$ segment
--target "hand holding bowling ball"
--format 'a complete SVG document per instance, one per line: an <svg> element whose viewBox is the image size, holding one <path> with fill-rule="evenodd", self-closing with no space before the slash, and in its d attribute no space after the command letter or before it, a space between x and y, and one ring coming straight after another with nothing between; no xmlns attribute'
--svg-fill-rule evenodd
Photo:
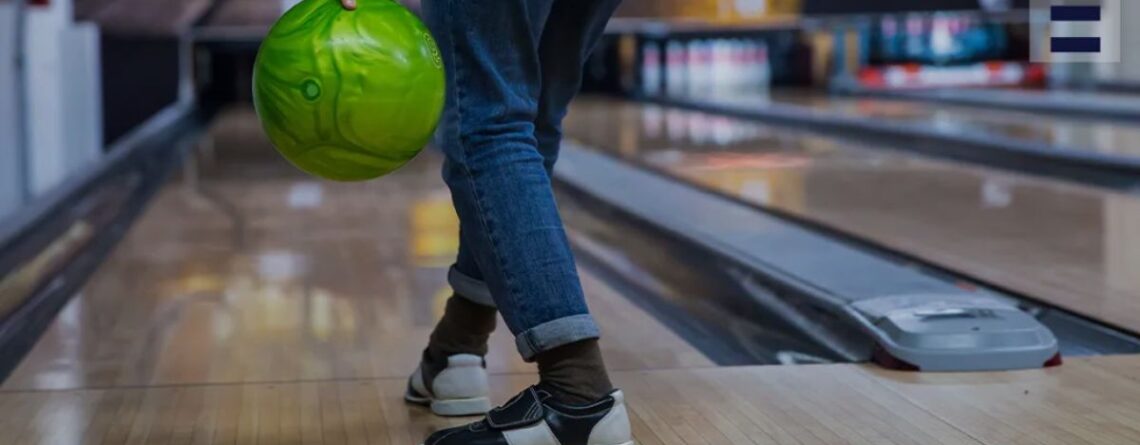
<svg viewBox="0 0 1140 445"><path fill-rule="evenodd" d="M340 181L366 180L384 175L407 163L428 143L442 113L445 86L443 66L438 48L427 29L414 14L393 0L366 0L348 12L339 0L304 0L285 13L272 28L260 48L254 68L254 104L265 131L279 152L300 169L317 176Z"/></svg>

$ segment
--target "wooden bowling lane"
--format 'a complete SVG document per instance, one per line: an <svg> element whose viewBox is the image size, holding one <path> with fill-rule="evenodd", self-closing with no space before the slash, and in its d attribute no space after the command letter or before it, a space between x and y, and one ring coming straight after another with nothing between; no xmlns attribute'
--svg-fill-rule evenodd
<svg viewBox="0 0 1140 445"><path fill-rule="evenodd" d="M891 151L769 127L723 117L631 103L596 99L577 102L565 126L568 136L714 190L842 231L1083 315L1140 333L1140 200L1135 196Z"/></svg>
<svg viewBox="0 0 1140 445"><path fill-rule="evenodd" d="M758 107L771 102L792 104L848 116L929 126L941 131L965 133L978 133L1010 138L1078 150L1125 156L1140 156L1140 148L1131 141L1140 140L1140 127L1123 122L1038 114L1029 111L1001 110L985 107L879 98L858 98L830 96L825 94L792 90L788 91L775 91L769 96L738 95L715 99L736 104L749 104Z"/></svg>
<svg viewBox="0 0 1140 445"><path fill-rule="evenodd" d="M472 419L443 419L401 402L405 379L447 294L443 273L455 247L455 220L437 176L438 158L428 153L390 178L363 184L313 182L276 158L255 130L249 109L228 111L182 176L173 180L80 294L75 297L0 391L0 444L416 444L432 431ZM627 391L634 436L641 445L748 444L1119 444L1140 442L1136 419L1140 413L1140 357L1103 357L1070 360L1060 368L1005 373L923 374L884 371L867 365L717 367L588 271L583 276L589 300L607 338L602 347L616 383ZM494 399L500 402L535 380L531 368L514 357L512 342L502 329L494 336L490 364Z"/></svg>
<svg viewBox="0 0 1140 445"><path fill-rule="evenodd" d="M1106 356L1068 360L1061 368L1045 371L975 374L926 374L890 372L869 367L864 370L881 380L892 391L986 443L1081 444L1140 444L1140 403L1140 380L1140 356L1127 356Z"/></svg>
<svg viewBox="0 0 1140 445"><path fill-rule="evenodd" d="M1134 377L1140 370L1140 357L1101 357L1073 360L1061 368L1001 373L927 374L883 371L867 365L829 365L708 368L615 372L612 377L626 390L635 440L642 445L740 444L995 445L1020 444L1123 444L1140 442L1140 433L1135 420L1140 411L1140 394ZM413 445L434 430L471 420L435 418L422 408L405 406L400 399L406 383L401 378L107 388L54 391L0 391L0 442L16 444L115 444L134 443L187 444L210 443L241 444L339 444L356 443ZM501 401L532 382L531 375L493 375L492 396Z"/></svg>
<svg viewBox="0 0 1140 445"><path fill-rule="evenodd" d="M116 250L66 308L4 385L3 390L81 389L217 383L280 382L402 377L414 368L432 326L450 293L444 275L457 247L457 221L439 174L439 157L428 152L399 173L374 182L348 184L316 181L301 175L279 158L261 137L250 109L236 109L223 116L194 162L162 192ZM582 276L602 330L613 339L603 344L606 358L612 368L633 370L713 365L705 356L588 272ZM502 323L493 340L489 366L494 373L531 373L533 368L517 359L512 339Z"/></svg>

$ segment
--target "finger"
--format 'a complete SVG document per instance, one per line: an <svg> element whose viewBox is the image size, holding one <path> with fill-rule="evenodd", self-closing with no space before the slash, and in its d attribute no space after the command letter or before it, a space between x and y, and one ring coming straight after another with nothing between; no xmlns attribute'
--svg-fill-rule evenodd
<svg viewBox="0 0 1140 445"><path fill-rule="evenodd" d="M342 4L345 9L351 10L355 10L357 5L356 4L356 0L341 0Z"/></svg>

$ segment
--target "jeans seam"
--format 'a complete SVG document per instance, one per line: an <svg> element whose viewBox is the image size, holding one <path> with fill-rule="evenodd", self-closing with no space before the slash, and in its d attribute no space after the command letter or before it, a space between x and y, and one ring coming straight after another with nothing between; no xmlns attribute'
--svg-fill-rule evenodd
<svg viewBox="0 0 1140 445"><path fill-rule="evenodd" d="M509 297L514 300L514 289L513 280L509 275L498 250L499 245L492 234L491 226L488 222L484 210L485 206L483 197L468 164L469 157L466 145L463 139L463 92L460 79L463 75L463 68L457 56L455 47L456 37L454 14L448 13L447 18L447 31L449 35L449 50L455 70L456 117L455 130L455 141L463 158L461 165L466 180L474 195L474 204L479 222L492 246L492 254L506 285ZM486 276L484 272L484 283L486 283ZM479 262L476 258L476 268ZM448 2L450 6L454 2Z"/></svg>

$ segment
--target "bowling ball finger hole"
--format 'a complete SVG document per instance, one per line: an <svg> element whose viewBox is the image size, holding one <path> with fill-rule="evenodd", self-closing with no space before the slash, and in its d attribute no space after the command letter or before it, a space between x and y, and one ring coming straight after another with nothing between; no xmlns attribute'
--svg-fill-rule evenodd
<svg viewBox="0 0 1140 445"><path fill-rule="evenodd" d="M321 94L321 88L318 82L312 79L308 79L301 83L300 89L302 94L306 99L311 101L319 98Z"/></svg>

